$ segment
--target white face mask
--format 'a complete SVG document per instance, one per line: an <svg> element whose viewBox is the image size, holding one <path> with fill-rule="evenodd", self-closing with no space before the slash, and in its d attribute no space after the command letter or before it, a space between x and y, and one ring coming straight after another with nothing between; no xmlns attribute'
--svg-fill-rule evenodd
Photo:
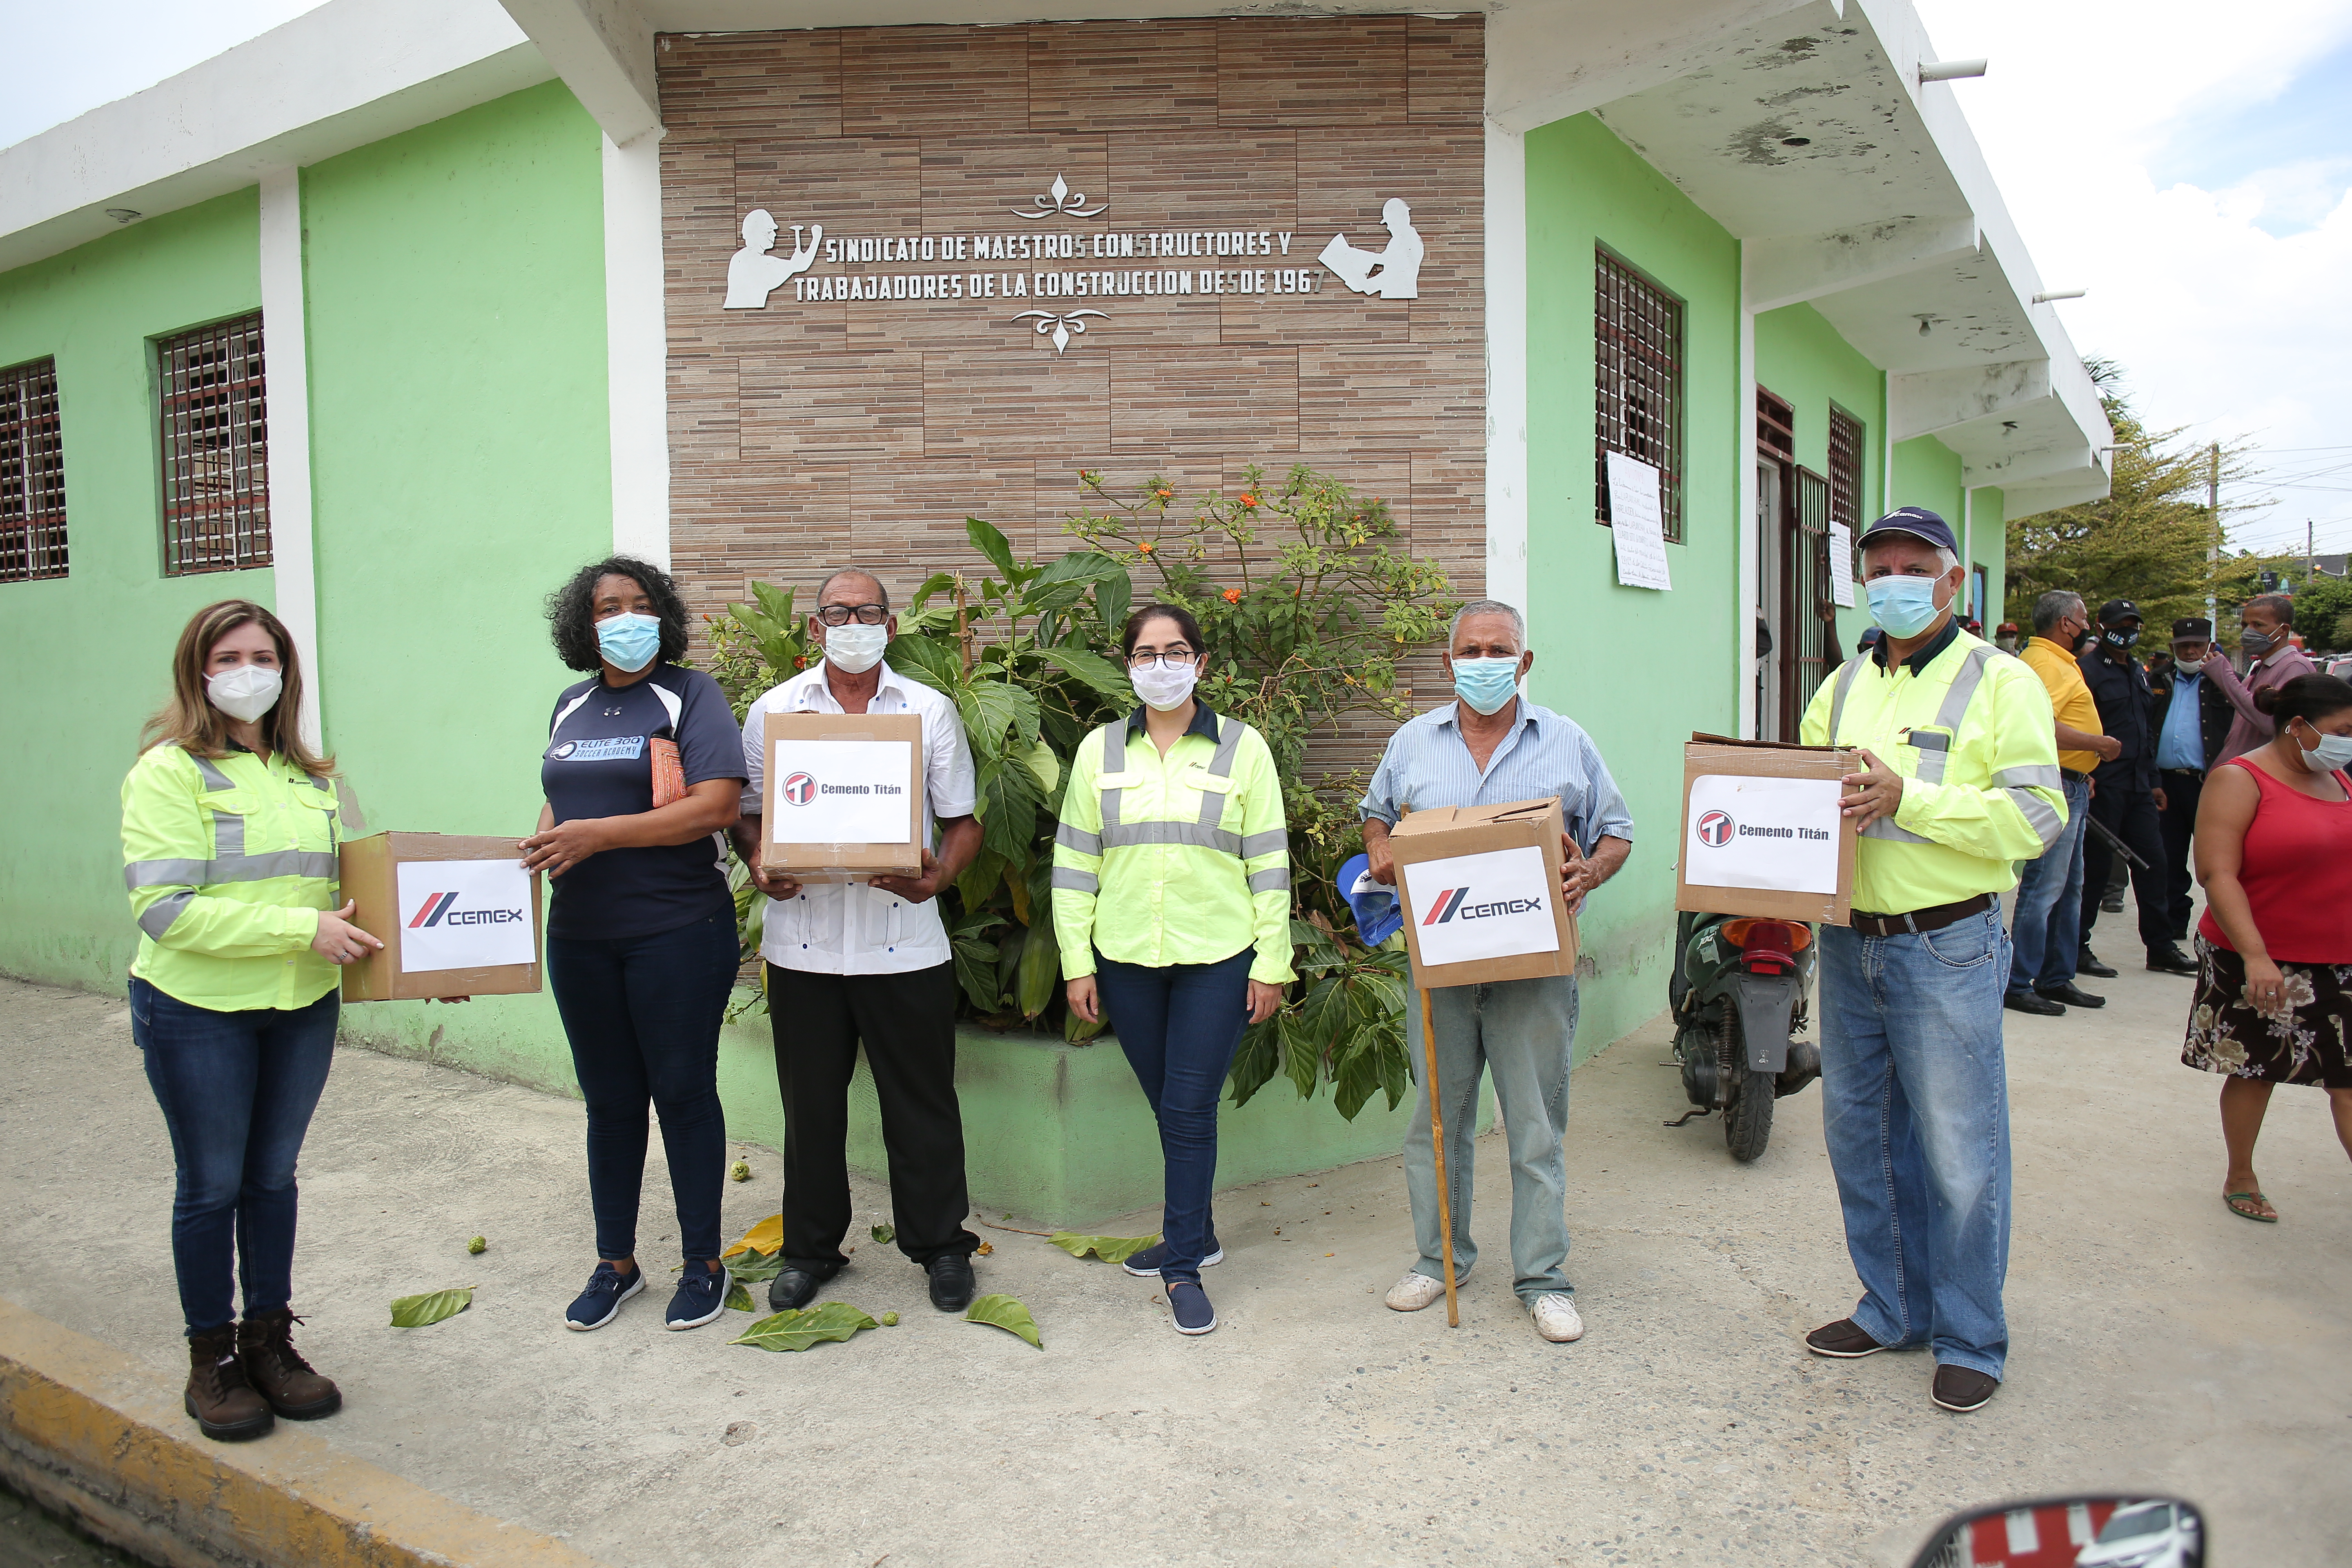
<svg viewBox="0 0 2352 1568"><path fill-rule="evenodd" d="M1191 698L1200 674L1195 663L1189 659L1178 664L1155 663L1129 668L1130 681L1137 693L1146 704L1157 710L1166 711L1181 706Z"/></svg>
<svg viewBox="0 0 2352 1568"><path fill-rule="evenodd" d="M828 661L845 673L861 674L871 669L881 661L889 640L888 625L872 626L853 622L838 626L827 626L824 631L824 651Z"/></svg>
<svg viewBox="0 0 2352 1568"><path fill-rule="evenodd" d="M237 721L250 722L257 720L275 707L282 691L282 678L277 667L245 664L217 673L207 679L207 697L212 705Z"/></svg>

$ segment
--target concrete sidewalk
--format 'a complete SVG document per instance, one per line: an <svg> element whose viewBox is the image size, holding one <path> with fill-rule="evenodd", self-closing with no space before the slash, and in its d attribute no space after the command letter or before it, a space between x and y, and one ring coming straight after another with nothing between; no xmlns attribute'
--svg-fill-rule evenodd
<svg viewBox="0 0 2352 1568"><path fill-rule="evenodd" d="M2207 1508L2218 1566L2340 1563L2351 1533L2352 1175L2315 1090L2278 1095L2260 1170L2285 1223L2259 1227L2224 1211L2212 1079L2177 1065L2189 982L2133 972L2109 984L2110 1008L2055 1021L2009 1016L2018 1179L2009 1386L1973 1417L1934 1410L1922 1356L1826 1363L1802 1354L1798 1336L1848 1310L1854 1293L1821 1141L1818 1089L1781 1102L1771 1149L1755 1167L1734 1166L1713 1120L1663 1129L1684 1107L1655 1023L1575 1074L1569 1157L1573 1275L1590 1332L1571 1347L1539 1342L1508 1293L1501 1141L1481 1140L1476 1210L1488 1257L1464 1291L1464 1327L1379 1306L1410 1254L1401 1171L1391 1159L1224 1194L1219 1225L1228 1260L1206 1276L1224 1326L1197 1342L1171 1333L1154 1284L1002 1230L980 1279L1032 1307L1046 1348L932 1312L916 1269L862 1234L887 1215L887 1192L861 1184L855 1263L825 1293L904 1322L794 1355L726 1345L748 1316L681 1335L662 1331L657 1289L598 1334L567 1333L557 1320L592 1263L579 1105L415 1062L343 1052L306 1149L297 1309L311 1320L300 1343L347 1391L344 1413L302 1430L420 1486L614 1563L716 1564L751 1558L856 1568L1028 1563L1903 1563L1948 1510L2084 1486L2178 1491ZM167 1242L172 1163L120 1001L0 981L0 1295L176 1376L184 1369ZM480 1288L472 1310L426 1331L385 1327L394 1296L463 1283ZM754 1183L727 1189L734 1234L776 1208L777 1159L751 1149ZM657 1144L649 1166L642 1254L658 1268L676 1243Z"/></svg>

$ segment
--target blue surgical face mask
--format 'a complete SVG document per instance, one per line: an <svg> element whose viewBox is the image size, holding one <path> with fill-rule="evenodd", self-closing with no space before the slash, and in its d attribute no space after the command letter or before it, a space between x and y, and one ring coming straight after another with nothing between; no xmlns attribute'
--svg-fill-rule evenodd
<svg viewBox="0 0 2352 1568"><path fill-rule="evenodd" d="M658 654L661 637L661 625L656 617L635 613L622 613L597 623L598 644L603 657L617 668L632 674L643 668Z"/></svg>
<svg viewBox="0 0 2352 1568"><path fill-rule="evenodd" d="M1454 689L1459 699L1481 715L1493 715L1514 698L1517 688L1519 659L1515 658L1456 658L1453 663Z"/></svg>
<svg viewBox="0 0 2352 1568"><path fill-rule="evenodd" d="M1912 575L1892 574L1870 580L1865 586L1873 620L1891 637L1905 639L1917 635L1932 625L1944 607L1936 601L1935 593L1939 579Z"/></svg>

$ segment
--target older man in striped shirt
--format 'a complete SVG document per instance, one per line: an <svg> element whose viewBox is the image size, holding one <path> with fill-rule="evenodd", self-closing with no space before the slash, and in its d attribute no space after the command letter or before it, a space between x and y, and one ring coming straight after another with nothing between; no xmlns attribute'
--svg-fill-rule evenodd
<svg viewBox="0 0 2352 1568"><path fill-rule="evenodd" d="M1533 663L1520 611L1497 600L1466 604L1454 616L1444 661L1457 700L1410 721L1391 737L1360 807L1370 876L1385 884L1396 881L1388 830L1409 810L1499 804L1557 795L1561 801L1567 838L1563 886L1571 907L1621 868L1632 847L1633 825L1622 797L1591 739L1573 721L1528 701L1517 689ZM1563 1267L1570 1245L1564 1213L1564 1138L1578 999L1575 978L1565 974L1445 988L1432 993L1438 1077L1443 1083L1456 1278L1467 1275L1477 1257L1470 1234L1475 1106L1482 1071L1492 1070L1514 1170L1510 1239L1515 1289L1542 1339L1572 1342L1584 1331ZM1419 1310L1443 1295L1443 1249L1429 1111L1430 1085L1424 1079L1405 1144L1406 1173L1419 1257L1385 1299L1392 1310ZM1407 1008L1410 1055L1417 1079L1424 1062L1418 1008Z"/></svg>

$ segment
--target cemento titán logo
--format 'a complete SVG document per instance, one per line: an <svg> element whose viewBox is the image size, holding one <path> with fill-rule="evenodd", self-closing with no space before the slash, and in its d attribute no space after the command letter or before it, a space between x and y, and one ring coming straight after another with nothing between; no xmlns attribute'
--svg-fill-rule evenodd
<svg viewBox="0 0 2352 1568"><path fill-rule="evenodd" d="M1527 898L1506 899L1477 903L1468 902L1473 889L1466 887L1443 890L1422 922L1424 927L1450 923L1458 917L1467 921L1529 912L1545 908L1544 900Z"/></svg>
<svg viewBox="0 0 2352 1568"><path fill-rule="evenodd" d="M780 788L782 797L787 803L796 805L804 805L814 799L817 792L816 782L809 773L796 772L786 778Z"/></svg>
<svg viewBox="0 0 2352 1568"><path fill-rule="evenodd" d="M409 924L411 930L429 929L437 926L492 925L520 922L524 919L524 912L518 909L454 910L459 895L456 892L436 892L429 895Z"/></svg>
<svg viewBox="0 0 2352 1568"><path fill-rule="evenodd" d="M1696 834L1702 843L1709 847L1719 847L1728 843L1735 835L1736 823L1728 814L1720 810L1710 810L1700 816L1696 828Z"/></svg>

